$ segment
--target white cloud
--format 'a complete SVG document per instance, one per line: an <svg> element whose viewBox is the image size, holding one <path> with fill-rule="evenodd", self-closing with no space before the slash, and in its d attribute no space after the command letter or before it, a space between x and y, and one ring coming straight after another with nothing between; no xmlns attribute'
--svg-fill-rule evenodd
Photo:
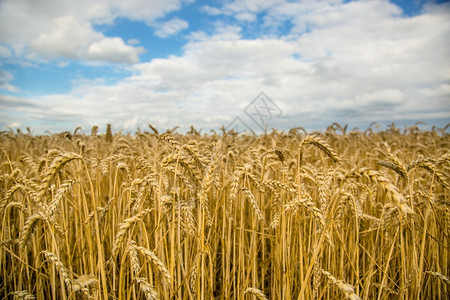
<svg viewBox="0 0 450 300"><path fill-rule="evenodd" d="M155 26L160 23L154 21L172 11L180 9L183 3L192 2L188 0L156 0L152 1L140 0L123 1L119 0L102 0L93 2L89 0L70 1L48 0L39 2L27 0L5 0L0 2L0 42L12 47L15 56L21 59L25 58L34 61L42 62L42 58L47 59L53 59L59 57L65 57L79 59L88 59L92 57L114 62L136 63L138 55L143 52L141 47L135 48L133 43L126 44L122 41L118 42L116 37L106 37L100 32L96 30L94 25L112 25L117 17L121 17L137 21L144 21L150 26ZM187 27L185 21L176 18L172 23L167 23L165 28L160 31L162 35L169 35ZM105 49L105 45L119 46L118 52L114 55L114 49ZM99 43L105 55L98 53ZM122 58L124 60L111 59L113 56ZM0 54L6 53L2 47ZM95 52L94 56L91 51Z"/></svg>
<svg viewBox="0 0 450 300"><path fill-rule="evenodd" d="M45 56L57 56L59 55L74 58L81 57L92 41L98 40L102 40L102 34L95 32L89 23L80 24L73 16L64 16L54 20L53 29L50 33L42 33L30 43L30 49L39 53Z"/></svg>
<svg viewBox="0 0 450 300"><path fill-rule="evenodd" d="M213 24L212 28L214 33L211 35L203 31L192 32L189 36L191 42L212 41L227 41L238 40L242 38L241 33L242 29L240 26L227 24L221 21L218 21ZM186 46L189 47L189 44Z"/></svg>
<svg viewBox="0 0 450 300"><path fill-rule="evenodd" d="M247 12L243 12L245 13L240 13L235 16L236 19L240 21L242 21L253 22L257 20L257 16L255 14Z"/></svg>
<svg viewBox="0 0 450 300"><path fill-rule="evenodd" d="M194 2L191 0L154 0L150 1L146 0L131 0L127 1L117 0L112 0L110 1L112 9L117 15L128 18L134 20L142 20L147 22L151 25L154 20L162 17L168 13L174 11L179 10L183 3Z"/></svg>
<svg viewBox="0 0 450 300"><path fill-rule="evenodd" d="M20 90L15 86L9 83L14 79L14 78L13 74L4 70L0 70L0 89L9 91L10 92L16 92Z"/></svg>
<svg viewBox="0 0 450 300"><path fill-rule="evenodd" d="M11 51L6 47L0 45L0 57L5 58L7 58L11 56Z"/></svg>
<svg viewBox="0 0 450 300"><path fill-rule="evenodd" d="M32 107L27 101L5 102L8 109L20 107L24 115L18 122L26 124L28 119L45 120L57 118L86 128L111 122L115 128L133 130L150 122L161 129L181 125L186 129L193 123L196 128L217 129L243 114L243 109L263 90L283 109L283 117L274 119L270 126L289 128L299 125L309 128L323 128L335 121L363 126L373 122L405 120L450 119L450 24L449 11L428 7L423 14L410 18L402 17L399 8L384 1L355 1L343 4L338 1L307 1L300 3L280 1L257 1L227 2L225 13L243 19L239 14L257 15L264 11L266 26L277 26L282 22L290 22L293 29L284 36L268 38L263 27L259 37L245 40L245 27L252 18L227 25L217 21L210 31L192 33L182 55L135 64L129 67L133 75L113 85L99 82L81 82L67 95L43 95ZM96 46L103 59L111 59L108 49L114 48L123 51L122 61L130 59L130 43L102 36L93 38L86 51L94 59ZM8 115L1 115L6 125L13 121ZM211 14L218 13L212 7L202 9Z"/></svg>
<svg viewBox="0 0 450 300"><path fill-rule="evenodd" d="M233 0L235 1L226 2L220 10L223 14L239 16L239 14L244 13L259 13L265 10L268 10L273 7L277 5L282 5L286 2L282 0Z"/></svg>
<svg viewBox="0 0 450 300"><path fill-rule="evenodd" d="M0 88L1 90L5 90L11 92L17 92L20 90L17 87L8 83L0 83Z"/></svg>
<svg viewBox="0 0 450 300"><path fill-rule="evenodd" d="M210 6L209 5L205 5L200 8L200 11L210 15L215 16L222 14L222 12L219 8Z"/></svg>
<svg viewBox="0 0 450 300"><path fill-rule="evenodd" d="M80 0L76 2L68 1L48 0L39 2L26 0L17 1L13 0L0 1L0 40L4 43L11 45L18 52L25 51L31 41L35 40L42 34L48 34L53 31L56 21L60 18L70 16L79 24L100 24L111 23L114 17L109 6L106 1L98 1L94 4L88 0Z"/></svg>
<svg viewBox="0 0 450 300"><path fill-rule="evenodd" d="M145 51L142 47L136 48L125 44L121 38L110 38L104 37L102 33L95 32L89 23L80 24L73 16L66 16L55 19L53 31L47 34L40 34L35 40L31 42L30 49L45 57L51 58L55 58L59 56L92 60L131 63L137 63L139 60L139 54Z"/></svg>
<svg viewBox="0 0 450 300"><path fill-rule="evenodd" d="M89 47L86 53L86 58L94 60L107 61L116 62L137 63L139 59L138 55L145 52L145 49L142 47L135 48L125 44L122 39L117 37L115 38L105 38L97 42L93 42Z"/></svg>
<svg viewBox="0 0 450 300"><path fill-rule="evenodd" d="M174 35L183 30L187 28L188 28L188 23L185 21L181 19L177 18L173 18L168 21L160 23L161 24L156 25L155 31L155 35L162 38L166 38L170 36Z"/></svg>
<svg viewBox="0 0 450 300"><path fill-rule="evenodd" d="M138 39L136 39L132 38L134 39L130 39L126 42L130 45L135 45L140 44L140 40Z"/></svg>
<svg viewBox="0 0 450 300"><path fill-rule="evenodd" d="M17 128L21 126L22 125L18 122L14 122L9 124L6 126L12 128Z"/></svg>

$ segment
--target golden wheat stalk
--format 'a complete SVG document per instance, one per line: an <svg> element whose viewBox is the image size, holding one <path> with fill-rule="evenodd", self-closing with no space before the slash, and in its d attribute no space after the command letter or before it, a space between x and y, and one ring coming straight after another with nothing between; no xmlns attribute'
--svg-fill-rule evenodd
<svg viewBox="0 0 450 300"><path fill-rule="evenodd" d="M450 282L447 270L448 253L440 250L446 243L450 213L449 202L450 142L448 133L423 131L413 127L403 133L393 125L386 131L359 132L334 124L323 133L318 132L312 135L294 130L289 133L274 130L258 137L232 133L201 135L193 128L187 135L168 131L163 135L155 129L133 135L108 133L91 138L88 133L60 134L34 136L29 134L0 131L0 266L1 270L0 299L63 298L67 299L196 299L231 298L256 299L359 298L376 299L409 297L413 299L445 298ZM63 156L72 151L79 154L83 162L63 163ZM340 259L330 259L332 253L340 253ZM343 159L340 166L332 162ZM143 209L155 207L150 213Z"/></svg>

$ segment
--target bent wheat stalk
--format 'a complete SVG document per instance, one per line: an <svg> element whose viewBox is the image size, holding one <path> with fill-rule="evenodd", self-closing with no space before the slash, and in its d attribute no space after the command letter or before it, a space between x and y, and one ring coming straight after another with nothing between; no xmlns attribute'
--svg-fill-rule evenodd
<svg viewBox="0 0 450 300"><path fill-rule="evenodd" d="M320 149L321 150L329 157L335 162L337 163L341 162L340 157L339 159L338 155L331 146L319 137L315 135L306 135L298 147L300 152L304 145L310 144Z"/></svg>
<svg viewBox="0 0 450 300"><path fill-rule="evenodd" d="M138 214L130 218L124 220L124 222L119 225L119 230L115 237L112 249L111 255L113 259L117 256L119 249L120 246L124 243L126 238L126 234L131 226L132 226L137 222L141 220L141 218L153 210L151 209L146 209L144 210Z"/></svg>

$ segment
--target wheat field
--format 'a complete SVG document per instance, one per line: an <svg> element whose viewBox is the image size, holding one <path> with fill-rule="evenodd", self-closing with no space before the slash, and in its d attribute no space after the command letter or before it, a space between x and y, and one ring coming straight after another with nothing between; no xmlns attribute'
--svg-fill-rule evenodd
<svg viewBox="0 0 450 300"><path fill-rule="evenodd" d="M172 130L162 133L152 126L148 130L132 134L112 133L110 125L105 135L94 126L90 135L71 132L42 135L9 131L0 133L0 299L448 299L450 291L449 235L450 219L450 135L444 132L447 128L424 131L415 126L400 129L393 124L384 130L350 130L335 123L324 131L307 133L302 127L285 132L274 130L258 136L238 134L224 131L201 135L193 128L185 135Z"/></svg>

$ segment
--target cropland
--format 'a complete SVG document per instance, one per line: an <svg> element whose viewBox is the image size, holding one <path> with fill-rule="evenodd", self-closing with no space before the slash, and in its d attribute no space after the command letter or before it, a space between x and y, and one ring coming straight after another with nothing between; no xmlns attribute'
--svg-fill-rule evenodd
<svg viewBox="0 0 450 300"><path fill-rule="evenodd" d="M182 134L175 129L161 132L150 124L148 130L129 134L111 131L100 132L96 126L87 135L76 131L37 135L27 132L3 131L0 137L0 299L295 299L448 299L450 292L450 190L450 136L445 129L422 130L417 126L399 128L393 124L382 130L371 127L365 130L353 129L334 123L323 131L307 132L301 127L285 131L272 130L259 135L243 134L225 130L203 134L194 129Z"/></svg>

